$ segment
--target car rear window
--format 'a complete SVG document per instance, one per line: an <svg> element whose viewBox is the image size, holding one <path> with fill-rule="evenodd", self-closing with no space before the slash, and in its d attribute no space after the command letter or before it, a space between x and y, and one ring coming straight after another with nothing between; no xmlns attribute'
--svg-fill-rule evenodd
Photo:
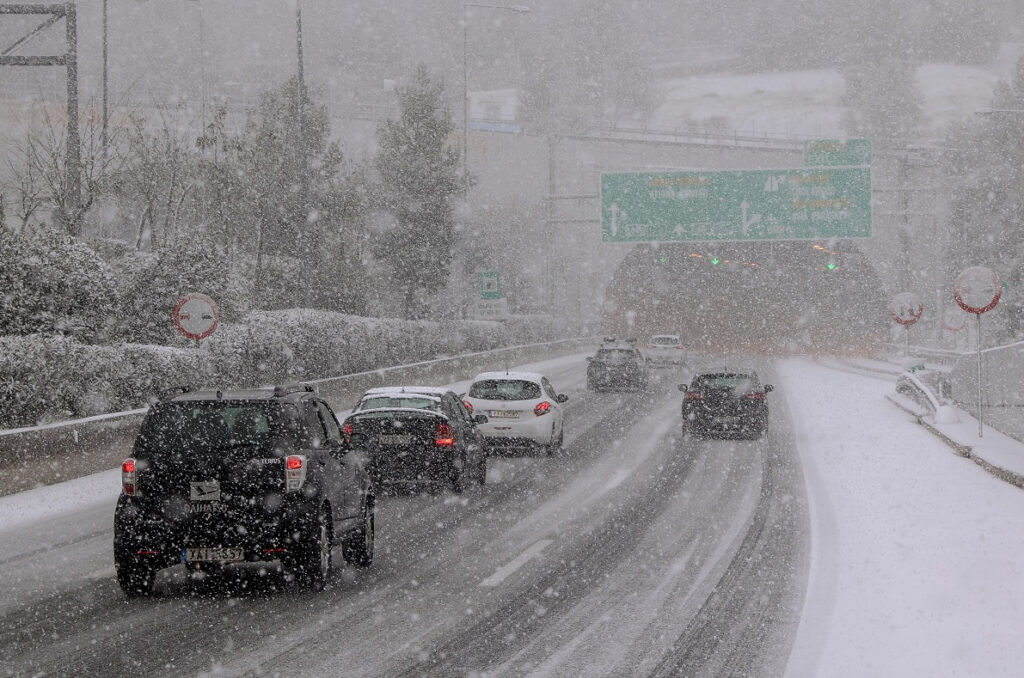
<svg viewBox="0 0 1024 678"><path fill-rule="evenodd" d="M468 393L468 397L490 400L533 400L541 397L541 388L539 384L531 381L514 379L506 380L483 380L473 383Z"/></svg>
<svg viewBox="0 0 1024 678"><path fill-rule="evenodd" d="M675 336L657 336L652 338L652 344L660 346L673 346L679 344L679 338Z"/></svg>
<svg viewBox="0 0 1024 678"><path fill-rule="evenodd" d="M435 411L439 410L440 404L438 400L432 398L411 396L374 396L363 399L357 409L362 410L382 408L408 408Z"/></svg>
<svg viewBox="0 0 1024 678"><path fill-rule="evenodd" d="M759 386L758 380L753 376L746 374L716 374L700 375L693 380L693 389L715 389L728 390L740 393L746 393L758 390Z"/></svg>
<svg viewBox="0 0 1024 678"><path fill-rule="evenodd" d="M622 363L631 362L636 360L636 356L634 350L624 349L598 349L596 356L597 361L612 363Z"/></svg>
<svg viewBox="0 0 1024 678"><path fill-rule="evenodd" d="M207 454L232 451L237 454L249 449L253 456L264 456L267 447L282 436L303 439L307 438L296 406L281 403L252 401L177 401L153 405L143 423L136 444L136 455L151 458L172 454L179 456L183 453Z"/></svg>

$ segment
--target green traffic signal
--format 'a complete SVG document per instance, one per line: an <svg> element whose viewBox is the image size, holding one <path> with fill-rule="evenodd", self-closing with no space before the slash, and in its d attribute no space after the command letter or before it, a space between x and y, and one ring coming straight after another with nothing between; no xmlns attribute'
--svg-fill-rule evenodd
<svg viewBox="0 0 1024 678"><path fill-rule="evenodd" d="M829 270L833 270L836 268L836 264L833 262L829 262L827 265L827 269Z"/></svg>
<svg viewBox="0 0 1024 678"><path fill-rule="evenodd" d="M719 264L720 260L718 257L713 257L711 260L712 265L716 266Z"/></svg>

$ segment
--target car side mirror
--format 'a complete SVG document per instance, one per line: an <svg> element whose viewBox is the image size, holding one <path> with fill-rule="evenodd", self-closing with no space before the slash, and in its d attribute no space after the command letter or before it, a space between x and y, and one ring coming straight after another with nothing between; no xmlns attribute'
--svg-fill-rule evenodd
<svg viewBox="0 0 1024 678"><path fill-rule="evenodd" d="M684 392L688 390L688 388L687 384L679 384L677 388L678 388L679 391Z"/></svg>
<svg viewBox="0 0 1024 678"><path fill-rule="evenodd" d="M564 403L568 401L569 400L569 396L565 394L558 394L555 399L557 403Z"/></svg>
<svg viewBox="0 0 1024 678"><path fill-rule="evenodd" d="M763 388L764 392L768 393L774 390L774 388L772 384L765 384Z"/></svg>
<svg viewBox="0 0 1024 678"><path fill-rule="evenodd" d="M483 414L477 414L473 416L473 421L477 424L484 424L488 422L488 417Z"/></svg>

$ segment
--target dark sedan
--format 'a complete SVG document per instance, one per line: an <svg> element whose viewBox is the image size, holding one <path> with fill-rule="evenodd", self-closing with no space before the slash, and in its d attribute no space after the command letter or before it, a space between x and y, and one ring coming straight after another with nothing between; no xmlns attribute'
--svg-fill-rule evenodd
<svg viewBox="0 0 1024 678"><path fill-rule="evenodd" d="M769 413L766 395L774 389L770 383L762 385L754 370L736 370L720 369L698 373L694 376L690 385L680 384L678 389L684 392L682 407L682 432L704 437L713 434L732 435L740 437L759 438L768 430Z"/></svg>
<svg viewBox="0 0 1024 678"><path fill-rule="evenodd" d="M485 415L472 416L455 393L444 388L416 386L373 388L365 394L344 422L343 429L352 447L367 452L369 473L378 487L385 490L403 487L414 489L422 487L436 491L446 486L459 493L472 484L484 484L486 477L486 458L482 435L476 425L488 421Z"/></svg>
<svg viewBox="0 0 1024 678"><path fill-rule="evenodd" d="M649 374L647 362L643 354L634 347L601 347L593 356L588 358L587 379L587 389L594 391L610 389L619 390L643 390L647 387Z"/></svg>

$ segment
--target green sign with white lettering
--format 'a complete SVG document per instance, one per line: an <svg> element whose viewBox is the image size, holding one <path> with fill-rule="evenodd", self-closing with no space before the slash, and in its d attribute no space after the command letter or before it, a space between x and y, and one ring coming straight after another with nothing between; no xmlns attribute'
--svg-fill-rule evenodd
<svg viewBox="0 0 1024 678"><path fill-rule="evenodd" d="M871 141L867 139L849 139L847 140L809 140L805 142L804 151L804 164L809 167L828 166L849 166L870 165L872 157Z"/></svg>
<svg viewBox="0 0 1024 678"><path fill-rule="evenodd" d="M498 271L485 271L480 273L480 289L481 299L497 299L501 298L500 275Z"/></svg>
<svg viewBox="0 0 1024 678"><path fill-rule="evenodd" d="M788 240L836 238L866 238L871 236L871 186L870 167L847 168L696 172L607 173L601 175L601 209L602 241L607 242L676 242Z"/></svg>

